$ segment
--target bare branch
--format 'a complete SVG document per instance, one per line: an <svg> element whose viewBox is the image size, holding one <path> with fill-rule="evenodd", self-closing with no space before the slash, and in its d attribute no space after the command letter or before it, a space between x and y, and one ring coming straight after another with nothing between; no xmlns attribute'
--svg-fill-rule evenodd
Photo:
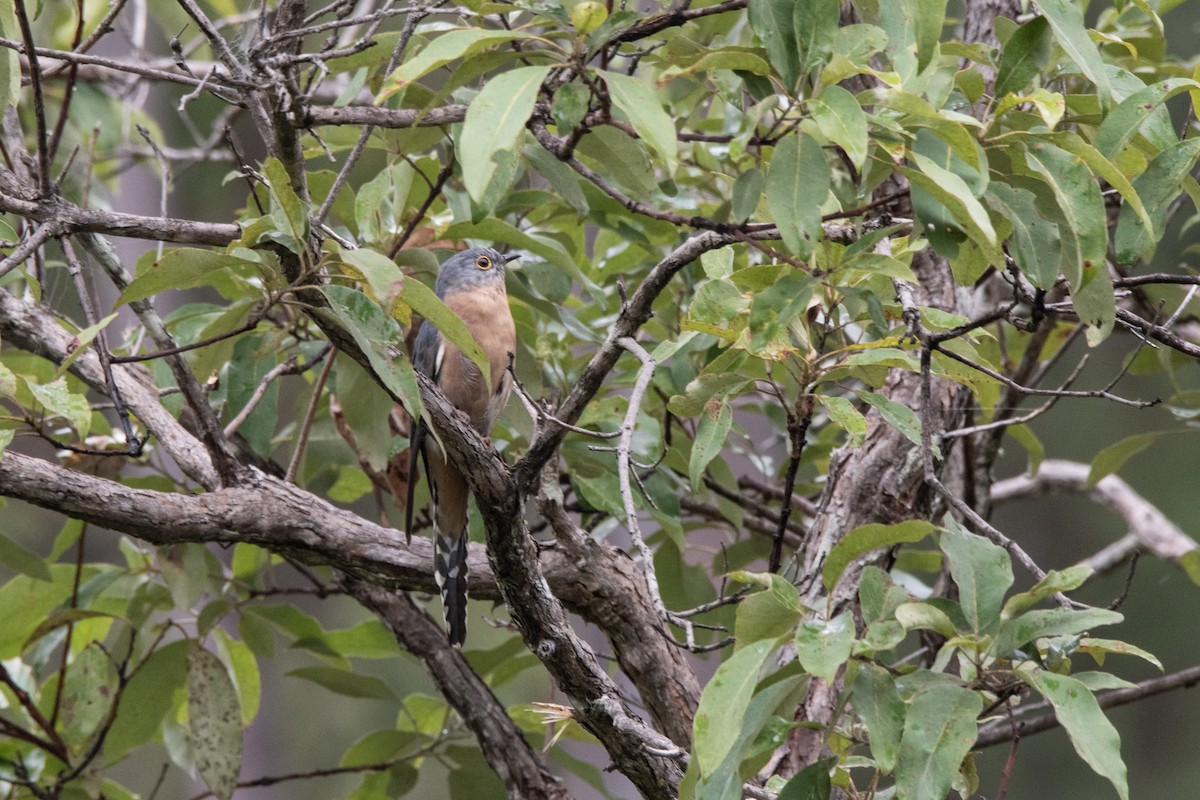
<svg viewBox="0 0 1200 800"><path fill-rule="evenodd" d="M237 224L199 222L191 220L150 217L120 212L86 209L62 200L30 201L0 193L0 212L13 213L35 222L59 225L59 233L85 232L188 244L199 244L225 246L239 238L242 232Z"/></svg>
<svg viewBox="0 0 1200 800"><path fill-rule="evenodd" d="M1200 545L1164 515L1155 505L1135 491L1118 475L1107 475L1093 485L1089 485L1090 465L1048 458L1041 463L1036 475L1022 475L997 482L992 489L992 501L998 503L1055 492L1086 493L1090 498L1120 515L1129 527L1129 536L1082 562L1098 571L1104 571L1125 560L1133 549L1142 549L1164 560L1178 561L1183 555L1197 549Z"/></svg>

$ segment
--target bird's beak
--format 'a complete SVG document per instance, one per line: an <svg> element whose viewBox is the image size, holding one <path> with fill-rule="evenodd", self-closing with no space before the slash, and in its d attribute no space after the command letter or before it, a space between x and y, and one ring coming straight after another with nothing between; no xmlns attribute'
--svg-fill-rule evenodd
<svg viewBox="0 0 1200 800"><path fill-rule="evenodd" d="M502 256L502 263L506 265L515 260L521 257L521 253L510 253Z"/></svg>

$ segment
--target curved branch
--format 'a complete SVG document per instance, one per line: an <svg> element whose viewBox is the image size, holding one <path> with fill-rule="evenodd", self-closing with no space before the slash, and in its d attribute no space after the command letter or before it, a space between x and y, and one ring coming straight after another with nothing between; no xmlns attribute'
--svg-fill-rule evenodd
<svg viewBox="0 0 1200 800"><path fill-rule="evenodd" d="M1119 514L1129 527L1129 535L1083 562L1097 571L1106 570L1123 561L1136 549L1141 548L1164 560L1178 561L1185 553L1198 549L1200 545L1170 520L1151 502L1139 494L1117 475L1107 475L1094 485L1088 485L1089 464L1052 459L1043 461L1036 475L1022 475L996 482L992 490L992 501L997 503L1055 492L1085 493L1093 500Z"/></svg>

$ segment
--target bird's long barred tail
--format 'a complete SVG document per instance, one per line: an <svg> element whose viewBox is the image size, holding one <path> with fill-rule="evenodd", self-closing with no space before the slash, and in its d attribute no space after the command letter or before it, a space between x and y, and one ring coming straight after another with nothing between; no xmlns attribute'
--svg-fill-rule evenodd
<svg viewBox="0 0 1200 800"><path fill-rule="evenodd" d="M468 568L467 561L467 546L468 538L465 531L458 536L448 535L438 531L435 536L435 578L441 591L445 619L450 643L454 645L460 645L465 641L466 627L467 587Z"/></svg>

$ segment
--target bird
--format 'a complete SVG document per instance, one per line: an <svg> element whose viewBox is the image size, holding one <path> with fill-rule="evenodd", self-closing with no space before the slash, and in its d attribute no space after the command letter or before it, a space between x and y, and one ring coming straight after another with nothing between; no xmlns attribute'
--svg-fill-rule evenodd
<svg viewBox="0 0 1200 800"><path fill-rule="evenodd" d="M483 376L477 365L428 322L422 323L413 346L412 363L416 371L428 377L481 435L489 436L494 422L506 403L513 383L509 368L515 355L516 335L505 286L505 266L520 255L503 254L490 247L463 250L448 258L439 269L435 289L437 295L465 324L486 355L490 374ZM414 420L410 447L406 513L406 534L411 538L414 488L418 478L418 457L423 462L430 490L435 549L435 579L441 592L449 642L458 647L465 641L467 586L467 508L470 491L466 479L451 463L420 421Z"/></svg>

